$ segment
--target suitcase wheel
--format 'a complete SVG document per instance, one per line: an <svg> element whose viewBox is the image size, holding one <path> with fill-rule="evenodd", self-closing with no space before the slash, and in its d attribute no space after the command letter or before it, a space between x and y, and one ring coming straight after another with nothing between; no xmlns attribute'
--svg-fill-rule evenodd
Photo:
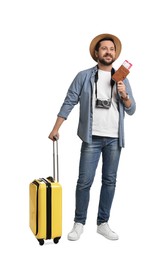
<svg viewBox="0 0 168 260"><path fill-rule="evenodd" d="M57 237L53 239L53 241L56 245L59 241L60 237Z"/></svg>
<svg viewBox="0 0 168 260"><path fill-rule="evenodd" d="M42 239L38 239L39 245L43 245L44 244L44 240Z"/></svg>

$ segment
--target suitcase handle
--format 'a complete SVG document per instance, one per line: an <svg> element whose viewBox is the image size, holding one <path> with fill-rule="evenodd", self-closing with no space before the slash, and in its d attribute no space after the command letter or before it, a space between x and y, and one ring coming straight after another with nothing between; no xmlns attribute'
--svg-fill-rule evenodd
<svg viewBox="0 0 168 260"><path fill-rule="evenodd" d="M53 141L53 175L54 181L55 179L58 183L59 181L59 166L58 151L58 138L55 138L55 141ZM57 162L57 177L56 179L55 170L55 161L58 161ZM57 160L56 160L55 155L55 142L56 144L56 154Z"/></svg>

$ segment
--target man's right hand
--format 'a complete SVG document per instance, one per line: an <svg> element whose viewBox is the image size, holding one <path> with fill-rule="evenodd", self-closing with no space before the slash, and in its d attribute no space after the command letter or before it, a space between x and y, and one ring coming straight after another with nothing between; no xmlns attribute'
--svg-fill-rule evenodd
<svg viewBox="0 0 168 260"><path fill-rule="evenodd" d="M59 139L59 133L54 131L54 130L49 134L48 138L52 140L53 141L55 141Z"/></svg>
<svg viewBox="0 0 168 260"><path fill-rule="evenodd" d="M51 132L48 137L50 139L53 141L57 141L55 140L59 139L59 133L58 132L60 127L65 120L65 119L61 117L57 117L57 119L52 131Z"/></svg>

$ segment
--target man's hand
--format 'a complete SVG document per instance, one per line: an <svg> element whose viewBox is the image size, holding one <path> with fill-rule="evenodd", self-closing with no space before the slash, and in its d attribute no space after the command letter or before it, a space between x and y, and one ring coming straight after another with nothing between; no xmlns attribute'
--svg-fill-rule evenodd
<svg viewBox="0 0 168 260"><path fill-rule="evenodd" d="M52 130L48 137L50 139L53 141L55 141L59 139L59 133L56 131Z"/></svg>
<svg viewBox="0 0 168 260"><path fill-rule="evenodd" d="M126 91L126 87L124 83L122 82L124 81L118 81L117 84L117 89L119 93L122 98L126 98L127 94Z"/></svg>
<svg viewBox="0 0 168 260"><path fill-rule="evenodd" d="M61 117L57 117L56 123L55 124L51 132L48 137L50 139L53 141L57 140L58 138L59 140L59 132L58 131L60 127L64 121L65 119Z"/></svg>

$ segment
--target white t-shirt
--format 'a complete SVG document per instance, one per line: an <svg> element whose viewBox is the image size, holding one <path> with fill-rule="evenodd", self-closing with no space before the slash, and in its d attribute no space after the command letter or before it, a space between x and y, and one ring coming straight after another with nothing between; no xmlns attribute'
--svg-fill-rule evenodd
<svg viewBox="0 0 168 260"><path fill-rule="evenodd" d="M113 88L112 99L112 103L109 109L103 108L96 108L96 99L95 90L95 86L94 84L93 97L93 120L92 131L92 135L100 136L113 137L118 137L119 119L119 114L117 102L116 97L116 84L114 84ZM111 76L111 72L108 71L98 70L97 92L97 99L102 100L107 100L111 98L111 86L110 82Z"/></svg>

